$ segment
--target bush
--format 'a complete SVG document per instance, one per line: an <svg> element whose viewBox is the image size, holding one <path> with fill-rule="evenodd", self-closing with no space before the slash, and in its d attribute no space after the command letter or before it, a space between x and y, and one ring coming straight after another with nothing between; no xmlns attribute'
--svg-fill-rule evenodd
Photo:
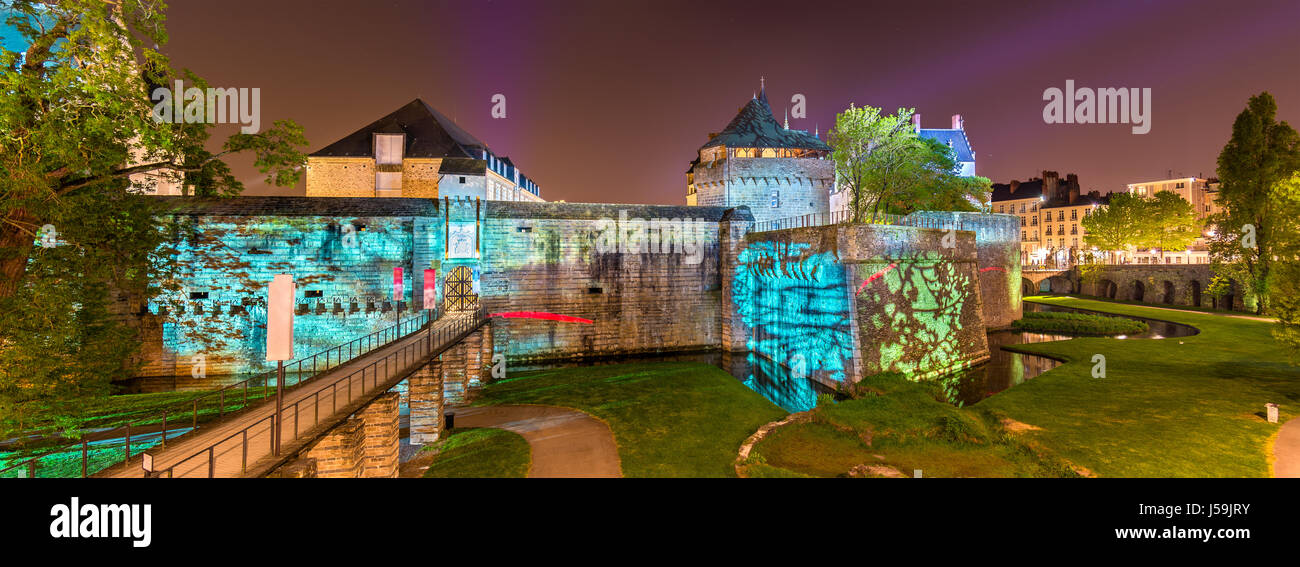
<svg viewBox="0 0 1300 567"><path fill-rule="evenodd" d="M1023 318L1012 323L1012 328L1016 330L1039 332L1050 332L1083 335L1102 335L1139 334L1145 332L1150 328L1145 322L1133 319L1081 313L1065 312L1025 312Z"/></svg>

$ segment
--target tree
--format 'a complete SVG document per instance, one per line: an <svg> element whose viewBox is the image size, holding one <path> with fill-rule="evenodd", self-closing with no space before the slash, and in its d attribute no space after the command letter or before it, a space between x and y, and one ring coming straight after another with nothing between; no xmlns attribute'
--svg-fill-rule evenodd
<svg viewBox="0 0 1300 567"><path fill-rule="evenodd" d="M1300 173L1275 186L1273 193L1274 205L1283 221L1275 235L1274 243L1278 260L1272 273L1270 287L1272 298L1270 306L1279 322L1273 333L1277 340L1287 347L1295 361L1300 362Z"/></svg>
<svg viewBox="0 0 1300 567"><path fill-rule="evenodd" d="M1288 123L1276 121L1276 102L1267 91L1250 98L1246 108L1236 117L1231 137L1218 158L1218 174L1221 184L1219 200L1227 212L1214 218L1214 230L1219 237L1211 252L1215 271L1229 275L1241 284L1247 300L1254 303L1256 314L1268 314L1270 299L1269 284L1276 244L1290 222L1281 212L1274 198L1278 185L1300 169L1300 136Z"/></svg>
<svg viewBox="0 0 1300 567"><path fill-rule="evenodd" d="M1192 205L1176 193L1169 191L1159 191L1150 199L1144 201L1139 219L1139 234L1138 247L1160 249L1162 257L1165 250L1183 250L1194 243L1200 236L1200 222Z"/></svg>
<svg viewBox="0 0 1300 567"><path fill-rule="evenodd" d="M1122 251L1135 249L1143 240L1143 219L1147 206L1142 197L1129 193L1113 193L1110 197L1109 205L1096 209L1079 222L1085 231L1084 244L1108 251Z"/></svg>
<svg viewBox="0 0 1300 567"><path fill-rule="evenodd" d="M161 210L131 179L142 174L174 172L201 195L233 195L243 190L223 159L232 153L249 152L270 183L292 185L300 178L305 143L300 126L285 120L260 133L234 135L216 152L208 151L209 124L155 121L150 88L183 78L198 89L208 86L189 72L175 72L159 49L167 40L161 4L150 0L64 0L53 4L28 0L0 0L0 16L22 36L28 47L24 54L0 49L0 418L21 403L66 404L77 397L105 393L110 379L125 368L139 341L115 310L122 296L144 301L159 291L155 283L169 267L157 248L169 238L158 219Z"/></svg>
<svg viewBox="0 0 1300 567"><path fill-rule="evenodd" d="M850 208L853 222L876 221L881 213L905 214L917 210L973 210L987 202L990 180L980 177L963 177L956 174L957 164L949 147L935 140L920 138L912 126L913 109L899 109L895 115L883 115L880 109L868 106L859 108L852 105L836 117L836 124L829 135L838 184L850 192Z"/></svg>

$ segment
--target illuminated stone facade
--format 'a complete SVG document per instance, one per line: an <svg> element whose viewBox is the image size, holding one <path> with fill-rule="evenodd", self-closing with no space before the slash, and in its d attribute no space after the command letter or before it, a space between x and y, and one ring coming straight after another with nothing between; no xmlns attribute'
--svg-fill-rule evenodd
<svg viewBox="0 0 1300 567"><path fill-rule="evenodd" d="M721 133L711 135L709 141L701 147L687 174L687 205L728 208L746 206L758 222L829 211L830 193L834 185L833 163L829 159L830 147L815 136L799 130L791 130L776 122L764 92L760 93L746 104Z"/></svg>

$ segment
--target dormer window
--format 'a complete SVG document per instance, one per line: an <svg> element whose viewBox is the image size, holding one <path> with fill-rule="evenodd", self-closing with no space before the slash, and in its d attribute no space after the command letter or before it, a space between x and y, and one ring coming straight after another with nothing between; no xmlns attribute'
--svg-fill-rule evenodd
<svg viewBox="0 0 1300 567"><path fill-rule="evenodd" d="M398 165L402 164L403 156L403 140L404 136L400 134L377 134L375 137L375 158L377 164L386 165Z"/></svg>

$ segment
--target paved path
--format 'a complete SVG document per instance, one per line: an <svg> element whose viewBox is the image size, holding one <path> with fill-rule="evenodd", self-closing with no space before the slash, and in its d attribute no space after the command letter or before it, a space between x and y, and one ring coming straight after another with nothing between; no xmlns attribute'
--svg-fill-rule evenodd
<svg viewBox="0 0 1300 567"><path fill-rule="evenodd" d="M1293 418L1282 425L1273 447L1273 453L1275 460L1273 477L1278 478L1300 478L1300 418Z"/></svg>
<svg viewBox="0 0 1300 567"><path fill-rule="evenodd" d="M531 445L532 463L528 476L534 478L577 477L589 478L602 477L621 477L621 465L613 435L605 423L579 411L561 407L522 405L491 406L459 408L455 409L455 427L489 427L503 429L520 434Z"/></svg>
<svg viewBox="0 0 1300 567"><path fill-rule="evenodd" d="M281 437L282 448L287 451L306 440L310 431L318 425L329 425L356 411L355 405L366 399L389 380L418 362L428 353L430 331L426 328L351 360L303 384L285 392L282 412ZM166 448L149 450L154 457L154 470L161 471L173 466L172 477L237 477L256 470L271 459L272 418L276 405L272 400L220 422L201 427L198 431L168 443ZM125 466L116 466L96 476L139 477L144 474L139 460L134 458ZM433 324L433 332L473 318L470 313L445 315Z"/></svg>

